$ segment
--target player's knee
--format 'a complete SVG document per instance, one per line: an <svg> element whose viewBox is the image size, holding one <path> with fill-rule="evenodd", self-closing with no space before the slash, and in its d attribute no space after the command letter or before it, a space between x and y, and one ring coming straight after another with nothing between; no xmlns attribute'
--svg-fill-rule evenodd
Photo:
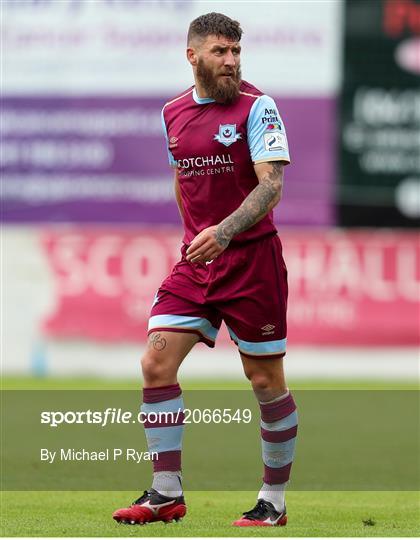
<svg viewBox="0 0 420 540"><path fill-rule="evenodd" d="M248 378L251 382L252 386L254 390L259 392L271 389L272 385L272 380L267 373L253 371Z"/></svg>
<svg viewBox="0 0 420 540"><path fill-rule="evenodd" d="M148 350L144 355L141 360L141 366L144 379L149 382L157 382L162 381L172 374L169 373L168 365L163 357Z"/></svg>
<svg viewBox="0 0 420 540"><path fill-rule="evenodd" d="M244 366L244 371L246 376L251 383L254 390L264 390L270 387L271 383L271 379L268 372L267 374L264 370L259 369L254 366Z"/></svg>

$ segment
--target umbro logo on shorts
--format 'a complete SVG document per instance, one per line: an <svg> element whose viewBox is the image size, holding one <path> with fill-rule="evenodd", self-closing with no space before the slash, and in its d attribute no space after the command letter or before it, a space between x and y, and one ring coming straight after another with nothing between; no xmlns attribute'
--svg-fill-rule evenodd
<svg viewBox="0 0 420 540"><path fill-rule="evenodd" d="M263 330L263 334L261 335L269 335L274 334L275 325L268 324L262 327L261 326L261 330Z"/></svg>

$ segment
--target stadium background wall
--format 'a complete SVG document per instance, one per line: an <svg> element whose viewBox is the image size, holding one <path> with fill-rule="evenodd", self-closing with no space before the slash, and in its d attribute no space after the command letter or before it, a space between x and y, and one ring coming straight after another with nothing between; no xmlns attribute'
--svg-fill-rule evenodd
<svg viewBox="0 0 420 540"><path fill-rule="evenodd" d="M144 321L157 285L178 254L181 232L160 125L160 109L165 100L188 87L192 78L184 58L185 28L196 15L215 9L211 2L135 2L129 3L107 2L29 2L2 2L3 67L1 152L4 298L3 367L4 373L51 373L105 374L103 362L114 362L121 354L130 355L132 364L122 362L123 374L132 376L145 336ZM392 230L388 227L413 227L419 214L418 172L414 142L418 140L416 68L409 60L418 48L413 14L420 3L404 1L405 12L395 0L393 13L388 1L343 2L285 3L224 3L224 12L240 20L244 28L243 75L276 99L288 131L292 165L287 169L284 199L274 214L284 244L291 285L289 308L290 367L294 358L331 358L325 372L348 374L348 365L369 365L398 349L400 372L405 374L403 358L416 359L420 257L416 233ZM365 139L395 141L405 170L374 174L363 167L367 153L377 151L364 146ZM220 338L217 356L227 358L234 353L225 333ZM220 374L239 376L239 371L220 361ZM363 348L363 363L354 361L353 347ZM337 225L372 227L350 233ZM300 377L314 372L302 359ZM354 22L355 17L375 29L371 32ZM196 355L206 359L208 351L198 347ZM376 119L383 119L376 128L370 124ZM198 374L192 365L185 372ZM387 110L394 120L385 122ZM376 226L388 228L378 233Z"/></svg>

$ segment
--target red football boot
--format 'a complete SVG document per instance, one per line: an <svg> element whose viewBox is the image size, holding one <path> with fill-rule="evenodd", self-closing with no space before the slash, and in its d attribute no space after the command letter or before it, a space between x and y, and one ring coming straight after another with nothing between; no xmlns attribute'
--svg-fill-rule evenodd
<svg viewBox="0 0 420 540"><path fill-rule="evenodd" d="M159 521L168 522L181 520L186 515L186 508L185 501L183 496L173 498L164 496L160 494L154 489L150 489L150 491L144 491L143 495L135 501L127 508L120 509L114 512L113 517L117 522L131 525L142 524Z"/></svg>
<svg viewBox="0 0 420 540"><path fill-rule="evenodd" d="M280 513L274 508L273 504L260 498L255 507L251 510L244 513L243 517L233 523L234 526L245 527L252 527L259 526L257 527L276 526L285 526L287 522L286 508Z"/></svg>

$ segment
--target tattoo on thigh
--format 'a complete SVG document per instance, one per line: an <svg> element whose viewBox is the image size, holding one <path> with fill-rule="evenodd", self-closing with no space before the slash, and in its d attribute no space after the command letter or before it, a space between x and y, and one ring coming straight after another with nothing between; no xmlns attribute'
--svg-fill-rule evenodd
<svg viewBox="0 0 420 540"><path fill-rule="evenodd" d="M160 333L152 333L150 336L150 342L154 349L158 351L162 351L166 346L166 338L162 337Z"/></svg>

